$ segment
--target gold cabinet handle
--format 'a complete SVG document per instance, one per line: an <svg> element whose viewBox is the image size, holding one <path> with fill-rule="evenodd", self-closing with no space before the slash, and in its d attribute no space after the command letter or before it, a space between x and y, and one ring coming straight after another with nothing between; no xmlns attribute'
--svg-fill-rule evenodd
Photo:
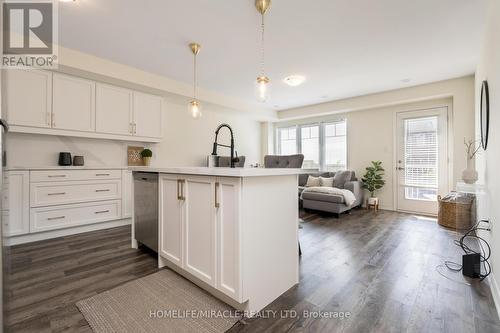
<svg viewBox="0 0 500 333"><path fill-rule="evenodd" d="M108 192L111 190L109 189L96 189L95 192Z"/></svg>
<svg viewBox="0 0 500 333"><path fill-rule="evenodd" d="M184 186L186 181L184 180L186 179L182 179L181 182L181 200L184 200L182 201L186 200L185 193L185 188Z"/></svg>
<svg viewBox="0 0 500 333"><path fill-rule="evenodd" d="M178 179L177 182L177 196L178 200L184 201L185 200L184 191L184 186L185 180L183 179Z"/></svg>
<svg viewBox="0 0 500 333"><path fill-rule="evenodd" d="M64 195L67 193L65 192L60 192L56 193L49 193L46 195L51 196L60 195Z"/></svg>
<svg viewBox="0 0 500 333"><path fill-rule="evenodd" d="M50 217L46 219L50 221L52 220L56 220L63 219L66 217L64 216L60 216L56 217Z"/></svg>
<svg viewBox="0 0 500 333"><path fill-rule="evenodd" d="M109 210L105 210L101 211L96 211L95 214L100 214L109 213Z"/></svg>
<svg viewBox="0 0 500 333"><path fill-rule="evenodd" d="M96 176L110 176L110 174L108 173L97 173Z"/></svg>
<svg viewBox="0 0 500 333"><path fill-rule="evenodd" d="M66 175L48 175L49 178L62 178L66 177Z"/></svg>
<svg viewBox="0 0 500 333"><path fill-rule="evenodd" d="M215 208L219 208L220 207L220 203L218 201L218 191L220 184L219 182L215 182L215 187L214 185L215 191Z"/></svg>

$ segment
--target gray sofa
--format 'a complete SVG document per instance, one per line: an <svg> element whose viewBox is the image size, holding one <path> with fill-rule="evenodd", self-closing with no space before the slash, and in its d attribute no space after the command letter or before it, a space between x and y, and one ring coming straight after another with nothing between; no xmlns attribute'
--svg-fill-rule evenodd
<svg viewBox="0 0 500 333"><path fill-rule="evenodd" d="M363 197L364 193L361 182L357 180L354 171L339 171L336 178L336 172L328 172L309 174L303 174L299 175L299 198L301 198L302 191L304 190L309 175L316 177L320 176L327 178L334 177L334 187L350 190L354 195L356 199L355 203L350 206L346 205L342 196L322 193L311 193L307 192L302 195L301 205L304 209L308 209L328 212L333 213L338 217L339 214L361 206L363 202Z"/></svg>

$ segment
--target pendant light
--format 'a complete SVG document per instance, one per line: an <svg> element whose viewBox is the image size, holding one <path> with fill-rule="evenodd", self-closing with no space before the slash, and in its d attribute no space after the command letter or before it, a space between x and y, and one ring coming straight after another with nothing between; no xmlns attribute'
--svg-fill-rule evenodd
<svg viewBox="0 0 500 333"><path fill-rule="evenodd" d="M265 75L264 65L265 67L265 52L264 48L265 36L265 24L264 19L266 11L268 10L271 4L271 0L255 0L255 6L257 10L261 15L262 19L261 24L261 72L256 81L255 92L257 100L264 103L269 99L270 79Z"/></svg>
<svg viewBox="0 0 500 333"><path fill-rule="evenodd" d="M197 99L197 56L202 46L196 43L189 43L189 47L193 54L194 58L193 64L194 69L193 74L193 99L188 103L188 109L194 119L198 119L202 116L201 109L201 103Z"/></svg>

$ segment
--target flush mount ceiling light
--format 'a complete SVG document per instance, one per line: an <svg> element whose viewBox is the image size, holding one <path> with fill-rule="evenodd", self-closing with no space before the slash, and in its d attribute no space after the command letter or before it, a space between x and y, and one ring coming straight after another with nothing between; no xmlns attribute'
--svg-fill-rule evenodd
<svg viewBox="0 0 500 333"><path fill-rule="evenodd" d="M194 69L193 72L193 98L188 105L188 109L194 119L198 119L202 116L201 109L201 103L197 99L197 56L201 48L201 45L197 43L190 43L189 46L190 49L193 54L193 59L194 57L193 64Z"/></svg>
<svg viewBox="0 0 500 333"><path fill-rule="evenodd" d="M306 79L304 76L298 75L292 75L287 77L282 81L288 85L294 87L301 85Z"/></svg>
<svg viewBox="0 0 500 333"><path fill-rule="evenodd" d="M264 49L265 26L264 17L271 4L271 0L255 0L255 6L257 10L261 15L262 20L261 21L261 72L256 81L255 91L256 97L259 102L266 102L269 98L270 79L265 75L265 53Z"/></svg>

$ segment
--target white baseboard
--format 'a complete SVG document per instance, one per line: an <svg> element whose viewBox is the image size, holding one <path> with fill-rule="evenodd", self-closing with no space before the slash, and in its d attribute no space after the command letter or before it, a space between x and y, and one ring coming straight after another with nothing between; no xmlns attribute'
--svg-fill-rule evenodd
<svg viewBox="0 0 500 333"><path fill-rule="evenodd" d="M500 290L498 284L497 284L495 275L492 273L488 276L488 280L493 298L494 302L499 317L500 319Z"/></svg>
<svg viewBox="0 0 500 333"><path fill-rule="evenodd" d="M105 222L82 226L63 229L49 231L37 233L15 236L3 239L6 246L10 246L32 242L65 236L87 232L111 228L120 226L131 225L131 218L126 218L128 219L123 219Z"/></svg>

